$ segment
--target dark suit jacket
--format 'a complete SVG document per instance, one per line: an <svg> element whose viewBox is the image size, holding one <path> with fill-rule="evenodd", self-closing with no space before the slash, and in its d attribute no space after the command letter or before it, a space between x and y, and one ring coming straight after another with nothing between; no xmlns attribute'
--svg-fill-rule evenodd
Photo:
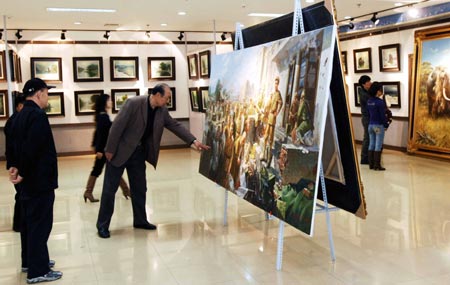
<svg viewBox="0 0 450 285"><path fill-rule="evenodd" d="M112 165L118 167L122 165L128 160L139 144L144 133L147 124L148 102L148 96L137 96L128 99L122 107L116 118L115 118L111 127L106 146L105 152L113 153L113 157L111 161ZM187 143L190 143L196 139L190 132L177 121L171 117L166 107L161 107L156 109L153 128L153 134L146 140L145 145L147 152L146 161L156 168L159 154L160 144L164 127L170 130L181 139Z"/></svg>
<svg viewBox="0 0 450 285"><path fill-rule="evenodd" d="M23 108L16 116L12 123L10 140L7 159L10 166L18 167L19 175L23 177L23 181L19 184L23 190L22 193L24 199L34 196L46 191L52 191L58 187L57 177L58 177L56 149L50 125L46 114L37 104L30 100L26 100Z"/></svg>

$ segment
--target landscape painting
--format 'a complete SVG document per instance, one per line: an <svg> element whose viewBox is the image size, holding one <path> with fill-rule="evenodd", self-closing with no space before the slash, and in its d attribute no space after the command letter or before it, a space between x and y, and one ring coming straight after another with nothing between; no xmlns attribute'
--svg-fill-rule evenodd
<svg viewBox="0 0 450 285"><path fill-rule="evenodd" d="M332 65L336 36L335 28L331 26L300 35L245 49L215 56L212 60L209 94L203 138L203 142L213 148L207 152L202 152L199 167L200 173L238 196L269 213L285 221L308 235L313 235L314 216L319 179L318 170L321 159L332 69Z"/></svg>

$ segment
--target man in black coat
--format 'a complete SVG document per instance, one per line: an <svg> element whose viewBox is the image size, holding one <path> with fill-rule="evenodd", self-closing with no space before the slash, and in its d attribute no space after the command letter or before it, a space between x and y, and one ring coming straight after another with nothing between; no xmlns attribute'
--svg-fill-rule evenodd
<svg viewBox="0 0 450 285"><path fill-rule="evenodd" d="M53 222L53 208L55 196L54 190L58 187L58 175L56 150L50 125L46 114L43 110L48 104L48 90L54 86L49 86L42 80L34 77L26 82L22 92L26 98L23 109L17 115L12 124L10 142L7 149L10 180L13 184L20 186L21 213L22 214L21 235L22 257L22 271L27 273L27 283L33 283L51 281L61 278L63 273L57 271L53 271L49 268L54 266L54 261L50 260L47 245Z"/></svg>
<svg viewBox="0 0 450 285"><path fill-rule="evenodd" d="M364 75L360 77L358 82L361 88L358 89L358 94L361 107L362 120L363 130L363 138L361 152L361 164L369 164L369 154L368 150L369 142L369 135L368 131L369 119L369 113L367 109L367 102L370 97L368 91L372 83L370 76Z"/></svg>

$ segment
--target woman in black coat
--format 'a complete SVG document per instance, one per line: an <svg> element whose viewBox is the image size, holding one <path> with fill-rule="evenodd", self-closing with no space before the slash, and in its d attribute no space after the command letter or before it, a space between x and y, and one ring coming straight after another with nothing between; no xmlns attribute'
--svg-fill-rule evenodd
<svg viewBox="0 0 450 285"><path fill-rule="evenodd" d="M102 94L97 99L95 105L95 116L96 128L92 144L95 149L96 156L94 166L90 174L83 197L85 202L89 200L91 203L100 201L94 198L93 191L96 180L101 173L106 162L104 151L112 123L108 113L112 109L112 104L110 96L106 94ZM120 185L123 195L127 200L130 195L130 189L122 177L120 180Z"/></svg>

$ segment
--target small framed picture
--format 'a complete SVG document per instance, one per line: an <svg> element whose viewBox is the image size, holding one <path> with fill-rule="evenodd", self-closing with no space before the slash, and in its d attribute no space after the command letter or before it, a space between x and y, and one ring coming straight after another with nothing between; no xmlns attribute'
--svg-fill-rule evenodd
<svg viewBox="0 0 450 285"><path fill-rule="evenodd" d="M342 51L341 54L341 63L342 69L344 74L348 74L347 56L347 51Z"/></svg>
<svg viewBox="0 0 450 285"><path fill-rule="evenodd" d="M365 48L361 49L357 49L353 51L354 59L354 72L357 73L368 73L372 72L372 71L371 48Z"/></svg>
<svg viewBox="0 0 450 285"><path fill-rule="evenodd" d="M22 82L21 63L20 57L18 55L15 51L11 50L9 52L10 61L11 65L10 67L11 75L11 81L16 81L14 82L20 83ZM6 64L6 62L3 63Z"/></svg>
<svg viewBox="0 0 450 285"><path fill-rule="evenodd" d="M209 87L207 86L203 87L199 87L199 93L201 100L201 107L200 111L202 112L206 112L208 108L209 102Z"/></svg>
<svg viewBox="0 0 450 285"><path fill-rule="evenodd" d="M169 111L176 111L176 88L174 87L170 87L172 94L172 96L170 100L168 101L166 106ZM150 95L153 89L154 88L148 88L148 94Z"/></svg>
<svg viewBox="0 0 450 285"><path fill-rule="evenodd" d="M113 106L112 107L112 112L114 113L118 113L123 105L127 99L133 97L141 95L139 94L140 90L137 88L135 89L112 89L111 92L111 98Z"/></svg>
<svg viewBox="0 0 450 285"><path fill-rule="evenodd" d="M8 109L8 90L0 90L0 120L7 119L9 114Z"/></svg>
<svg viewBox="0 0 450 285"><path fill-rule="evenodd" d="M74 82L99 82L103 81L103 57L73 57L73 70Z"/></svg>
<svg viewBox="0 0 450 285"><path fill-rule="evenodd" d="M49 83L62 83L62 62L61 58L37 58L33 57L29 60L31 60L31 78L37 77Z"/></svg>
<svg viewBox="0 0 450 285"><path fill-rule="evenodd" d="M362 88L358 83L354 83L354 93L355 105L356 107L360 107L361 106L360 102L359 93L361 88L362 90Z"/></svg>
<svg viewBox="0 0 450 285"><path fill-rule="evenodd" d="M199 78L198 65L198 59L197 54L187 55L188 67L189 75L189 79L194 79L194 80Z"/></svg>
<svg viewBox="0 0 450 285"><path fill-rule="evenodd" d="M139 80L139 71L138 73L139 64L138 57L110 57L110 73L111 81L135 81Z"/></svg>
<svg viewBox="0 0 450 285"><path fill-rule="evenodd" d="M148 80L156 81L157 80L175 80L176 78L175 57L148 57Z"/></svg>
<svg viewBox="0 0 450 285"><path fill-rule="evenodd" d="M400 91L400 82L396 81L398 82L381 82L381 83L383 87L383 93L387 103L390 108L401 108Z"/></svg>
<svg viewBox="0 0 450 285"><path fill-rule="evenodd" d="M208 50L199 53L200 72L200 78L209 78L210 76L210 51Z"/></svg>
<svg viewBox="0 0 450 285"><path fill-rule="evenodd" d="M47 116L65 116L64 101L64 93L62 92L49 92L48 95L48 106L43 110L46 112Z"/></svg>
<svg viewBox="0 0 450 285"><path fill-rule="evenodd" d="M393 45L389 45L379 46L379 57L380 71L383 72L391 72L400 71L400 44L391 44Z"/></svg>
<svg viewBox="0 0 450 285"><path fill-rule="evenodd" d="M195 112L199 112L200 110L200 103L198 89L197 87L192 87L190 88L189 89L190 98L191 106L191 110Z"/></svg>
<svg viewBox="0 0 450 285"><path fill-rule="evenodd" d="M6 64L5 53L4 51L0 51L0 82L2 82L6 81Z"/></svg>
<svg viewBox="0 0 450 285"><path fill-rule="evenodd" d="M104 93L103 90L86 90L82 91L76 91L74 92L75 96L75 112L77 116L82 115L91 115L95 114L95 103L98 97L99 96Z"/></svg>

